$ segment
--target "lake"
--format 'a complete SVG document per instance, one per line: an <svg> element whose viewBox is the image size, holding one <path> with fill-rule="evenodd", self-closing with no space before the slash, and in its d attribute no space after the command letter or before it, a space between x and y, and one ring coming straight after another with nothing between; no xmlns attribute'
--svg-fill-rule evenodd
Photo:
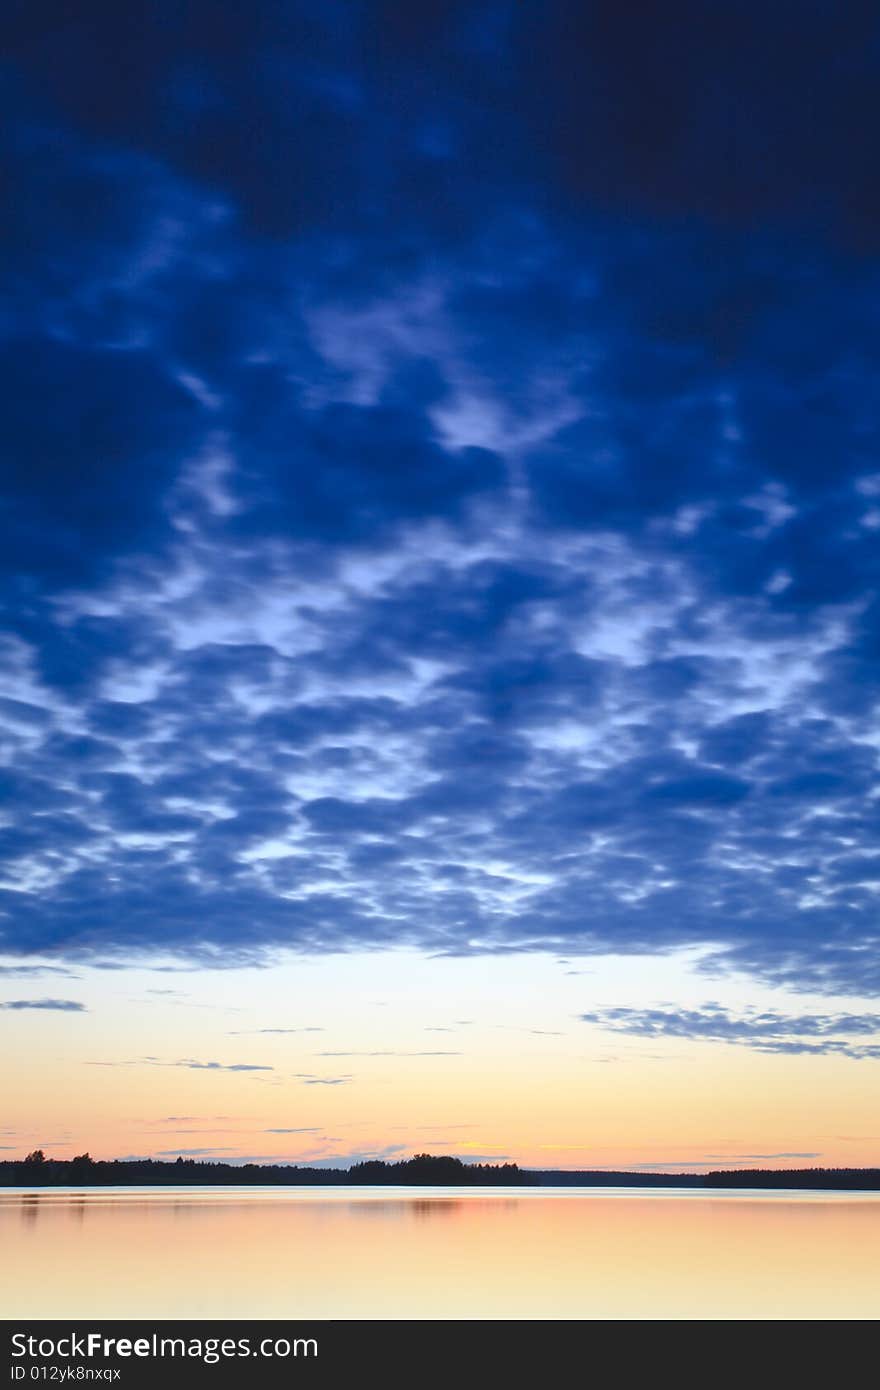
<svg viewBox="0 0 880 1390"><path fill-rule="evenodd" d="M553 1189L309 1188L150 1188L0 1189L0 1307L5 1318L118 1318L453 1319L874 1319L880 1316L880 1194L584 1188Z"/></svg>

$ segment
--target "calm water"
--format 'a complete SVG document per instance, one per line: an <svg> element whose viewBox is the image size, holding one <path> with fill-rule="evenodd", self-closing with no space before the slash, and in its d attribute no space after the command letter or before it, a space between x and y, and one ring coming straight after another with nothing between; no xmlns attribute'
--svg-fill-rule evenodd
<svg viewBox="0 0 880 1390"><path fill-rule="evenodd" d="M304 1318L819 1319L880 1317L880 1195L661 1191L649 1189L440 1189L166 1188L73 1189L0 1189L0 1308L4 1317Z"/></svg>

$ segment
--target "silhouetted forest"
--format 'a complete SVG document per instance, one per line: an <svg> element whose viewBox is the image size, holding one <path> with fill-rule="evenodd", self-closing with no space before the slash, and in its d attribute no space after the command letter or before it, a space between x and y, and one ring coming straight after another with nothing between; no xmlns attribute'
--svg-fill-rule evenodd
<svg viewBox="0 0 880 1390"><path fill-rule="evenodd" d="M37 1185L41 1186L190 1185L308 1185L529 1185L533 1180L513 1162L498 1165L466 1164L456 1157L419 1154L409 1159L390 1163L376 1159L337 1169L248 1163L237 1165L181 1157L172 1161L146 1159L105 1161L92 1159L88 1153L66 1160L47 1159L41 1151L35 1151L20 1161L0 1161L0 1186Z"/></svg>
<svg viewBox="0 0 880 1390"><path fill-rule="evenodd" d="M535 1183L542 1186L589 1186L695 1188L755 1188L829 1190L880 1190L880 1169L852 1169L812 1168L779 1170L743 1169L712 1171L704 1174L619 1171L524 1170Z"/></svg>
<svg viewBox="0 0 880 1390"><path fill-rule="evenodd" d="M703 1175L688 1173L664 1173L632 1171L584 1170L526 1170L536 1185L551 1186L678 1187L701 1187L706 1184Z"/></svg>
<svg viewBox="0 0 880 1390"><path fill-rule="evenodd" d="M410 1159L390 1163L380 1160L371 1160L353 1165L348 1171L348 1181L352 1183L371 1184L466 1185L496 1184L505 1185L523 1185L529 1182L528 1175L514 1163L505 1163L498 1165L466 1164L456 1157L419 1154Z"/></svg>
<svg viewBox="0 0 880 1390"><path fill-rule="evenodd" d="M564 1186L811 1189L816 1190L880 1190L880 1169L821 1168L774 1170L724 1170L703 1174L592 1170L526 1170L514 1163L469 1164L456 1157L419 1154L401 1161L368 1160L345 1168L313 1168L295 1165L234 1164L180 1157L172 1161L148 1159L95 1161L87 1152L70 1160L51 1159L38 1149L19 1161L0 1161L0 1186L285 1185Z"/></svg>
<svg viewBox="0 0 880 1390"><path fill-rule="evenodd" d="M706 1175L706 1186L716 1188L743 1186L780 1189L880 1190L880 1169L824 1168L804 1169L751 1170L745 1173L732 1170L712 1172Z"/></svg>

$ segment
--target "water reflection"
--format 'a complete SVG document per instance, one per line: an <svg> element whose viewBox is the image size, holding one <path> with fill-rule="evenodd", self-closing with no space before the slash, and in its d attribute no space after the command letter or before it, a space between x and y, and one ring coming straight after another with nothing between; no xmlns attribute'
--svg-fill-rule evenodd
<svg viewBox="0 0 880 1390"><path fill-rule="evenodd" d="M405 1204L399 1201L378 1199L365 1202L352 1201L348 1203L346 1209L353 1219L381 1219L402 1220L406 1214Z"/></svg>
<svg viewBox="0 0 880 1390"><path fill-rule="evenodd" d="M422 1198L414 1197L407 1200L396 1199L390 1200L373 1198L369 1200L355 1200L347 1203L346 1210L353 1219L390 1220L398 1221L407 1219L426 1220L441 1217L449 1217L461 1212L465 1204L459 1200L448 1198Z"/></svg>
<svg viewBox="0 0 880 1390"><path fill-rule="evenodd" d="M875 1318L880 1316L880 1196L873 1194L713 1194L560 1190L519 1192L376 1191L235 1189L192 1192L151 1190L0 1192L0 1301L5 1317L285 1318L811 1318Z"/></svg>
<svg viewBox="0 0 880 1390"><path fill-rule="evenodd" d="M21 1197L21 1217L26 1224L31 1224L35 1223L38 1217L41 1198L39 1194L28 1194Z"/></svg>
<svg viewBox="0 0 880 1390"><path fill-rule="evenodd" d="M414 1198L411 1202L404 1204L411 1216L419 1221L436 1217L448 1217L461 1211L464 1204L453 1199L425 1199Z"/></svg>

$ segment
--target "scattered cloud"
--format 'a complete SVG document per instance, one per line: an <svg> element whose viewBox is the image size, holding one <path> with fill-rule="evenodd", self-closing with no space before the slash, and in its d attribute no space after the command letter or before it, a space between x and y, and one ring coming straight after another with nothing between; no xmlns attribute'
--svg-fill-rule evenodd
<svg viewBox="0 0 880 1390"><path fill-rule="evenodd" d="M16 1011L27 1010L42 1010L68 1012L86 1012L86 1006L80 1002L64 999L42 998L43 999L17 1000L0 1002L0 1009Z"/></svg>
<svg viewBox="0 0 880 1390"><path fill-rule="evenodd" d="M237 1118L229 1115L218 1115L203 1117L188 1115L174 1115L162 1117L152 1122L156 1124L183 1123L189 1123L199 1121L206 1122L224 1122Z"/></svg>
<svg viewBox="0 0 880 1390"><path fill-rule="evenodd" d="M162 1064L198 1070L215 1070L231 1072L254 1072L273 1071L274 1067L262 1064L242 1063L222 1063L215 1061L206 1062L187 1059L175 1062Z"/></svg>
<svg viewBox="0 0 880 1390"><path fill-rule="evenodd" d="M202 1156L225 1155L235 1152L234 1147L207 1147L203 1148L196 1148L170 1149L157 1151L156 1157L162 1158L170 1156L193 1157Z"/></svg>
<svg viewBox="0 0 880 1390"><path fill-rule="evenodd" d="M737 5L735 22L678 1L640 11L638 44L624 6L400 6L377 24L368 7L323 7L195 0L186 22L145 23L131 46L125 6L106 7L98 49L87 7L13 45L4 264L9 306L0 335L4 392L1 749L4 794L16 812L0 829L0 950L111 969L162 957L161 970L265 964L281 948L311 955L403 946L439 956L545 952L563 960L705 947L704 967L799 991L879 997L876 705L880 576L876 392L878 202L872 141L880 106L870 6L842 25L829 6ZM126 49L126 80L108 84L100 54ZM193 33L235 35L196 53Z"/></svg>
<svg viewBox="0 0 880 1390"><path fill-rule="evenodd" d="M783 1152L737 1155L724 1154L720 1155L708 1155L708 1162L746 1163L785 1160L805 1160L822 1158L822 1151L783 1151Z"/></svg>
<svg viewBox="0 0 880 1390"><path fill-rule="evenodd" d="M13 978L36 977L51 975L78 978L75 972L65 967L53 966L38 964L27 965L23 964L13 965L0 965L0 978L9 977Z"/></svg>
<svg viewBox="0 0 880 1390"><path fill-rule="evenodd" d="M439 1056L448 1057L465 1055L458 1051L421 1050L415 1051L391 1050L379 1050L377 1051L325 1051L319 1052L313 1055L324 1057L435 1057Z"/></svg>
<svg viewBox="0 0 880 1390"><path fill-rule="evenodd" d="M880 1043L852 1042L853 1037L880 1035L880 1016L873 1014L786 1014L773 1010L749 1009L736 1013L711 1002L701 1009L615 1007L596 1010L580 1016L583 1021L599 1025L608 1031L645 1037L675 1037L745 1045L762 1052L817 1055L840 1054L856 1059L880 1058Z"/></svg>
<svg viewBox="0 0 880 1390"><path fill-rule="evenodd" d="M350 1083L353 1078L350 1074L338 1076L329 1076L323 1077L308 1073L293 1073L294 1078L300 1080L307 1085L328 1085L332 1086L346 1084Z"/></svg>
<svg viewBox="0 0 880 1390"><path fill-rule="evenodd" d="M120 1066L142 1066L171 1067L198 1070L236 1072L263 1072L276 1070L272 1065L245 1063L223 1063L216 1061L200 1061L192 1059L184 1059L173 1061L168 1061L153 1057L143 1057L134 1059L115 1061L89 1061L87 1065L111 1067Z"/></svg>
<svg viewBox="0 0 880 1390"><path fill-rule="evenodd" d="M325 1031L322 1027L308 1026L310 1027L284 1028L265 1028L242 1030L230 1030L230 1035L260 1034L264 1035L271 1034L287 1034L310 1033Z"/></svg>
<svg viewBox="0 0 880 1390"><path fill-rule="evenodd" d="M307 1133L316 1133L320 1132L319 1127L298 1127L296 1128L271 1128L264 1130L265 1133L280 1134Z"/></svg>
<svg viewBox="0 0 880 1390"><path fill-rule="evenodd" d="M610 1165L588 1165L588 1171L608 1172L621 1171L644 1172L688 1172L753 1166L757 1163L768 1162L775 1163L780 1160L795 1160L800 1167L804 1161L822 1158L821 1152L792 1152L790 1153L765 1154L738 1156L722 1156L706 1159L682 1158L678 1160L666 1160L650 1162Z"/></svg>

